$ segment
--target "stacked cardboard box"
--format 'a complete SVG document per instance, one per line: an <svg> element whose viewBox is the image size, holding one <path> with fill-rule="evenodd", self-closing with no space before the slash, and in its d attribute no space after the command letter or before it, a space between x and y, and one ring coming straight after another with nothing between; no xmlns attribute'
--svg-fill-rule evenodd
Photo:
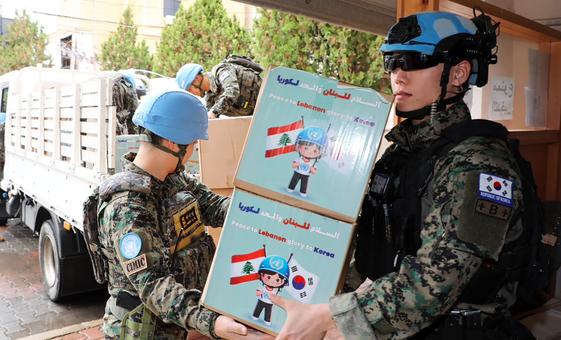
<svg viewBox="0 0 561 340"><path fill-rule="evenodd" d="M203 298L204 305L273 335L279 331L286 317L284 310L270 304L269 294L276 294L305 303L324 303L337 292L347 260L356 221L388 115L390 104L374 90L356 87L310 73L282 67L270 70L261 92L234 181L235 190Z"/></svg>

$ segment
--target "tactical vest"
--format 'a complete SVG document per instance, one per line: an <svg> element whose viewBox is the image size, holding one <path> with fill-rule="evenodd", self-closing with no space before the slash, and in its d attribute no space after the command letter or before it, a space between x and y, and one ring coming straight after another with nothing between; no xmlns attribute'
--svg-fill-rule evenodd
<svg viewBox="0 0 561 340"><path fill-rule="evenodd" d="M437 161L457 145L469 137L478 136L497 139L507 143L508 131L500 124L484 120L470 120L452 126L444 130L442 136L425 149L409 152L396 145L377 162L371 177L370 187L362 208L355 256L356 266L359 272L373 280L399 269L403 257L407 255L414 256L421 245L420 235L423 221L428 212L423 210L423 196L433 176L432 172ZM517 147L508 146L521 169L523 188L523 196L526 201L522 218L523 234L514 241L504 246L497 263L487 259L465 289L460 301L468 303L483 304L492 302L500 288L507 282L530 282L543 265L539 252L539 248L542 225L537 220L539 216L537 209L538 201L535 184L530 166L519 154ZM514 222L519 218L515 217L511 220Z"/></svg>
<svg viewBox="0 0 561 340"><path fill-rule="evenodd" d="M107 273L107 259L103 254L101 245L99 239L98 211L99 195L99 189L97 186L91 195L87 199L83 207L83 228L86 247L89 253L95 279L100 284L106 284L108 280Z"/></svg>
<svg viewBox="0 0 561 340"><path fill-rule="evenodd" d="M201 213L197 200L190 193L183 191L171 192L170 196L160 201L152 194L151 177L133 172L127 171L116 174L102 184L88 199L84 206L84 232L87 246L94 269L94 273L97 281L103 283L110 281L110 272L108 262L108 253L104 249L99 239L99 229L98 220L109 203L117 199L125 199L129 192L134 192L146 197L146 201L156 202L159 218L159 227L164 246L168 247L171 255L169 272L174 275L176 281L189 289L194 288L203 290L215 250L213 241L205 232L205 228L202 222ZM117 306L126 308L129 312L122 316L121 333L121 338L143 338L150 334L149 338L166 328L165 334L179 334L184 337L184 330L174 325L164 324L156 320L154 315L142 305L137 295L123 294L124 305L119 305L119 295L117 299ZM178 184L173 188L180 188Z"/></svg>
<svg viewBox="0 0 561 340"><path fill-rule="evenodd" d="M219 72L225 67L234 67L239 88L239 95L228 112L227 116L243 116L252 115L254 111L257 99L262 82L260 74L263 69L249 58L235 56L231 56L223 61L213 69L215 79L218 83L217 93L208 93L207 99L207 107L211 107L217 102L224 90L219 81Z"/></svg>

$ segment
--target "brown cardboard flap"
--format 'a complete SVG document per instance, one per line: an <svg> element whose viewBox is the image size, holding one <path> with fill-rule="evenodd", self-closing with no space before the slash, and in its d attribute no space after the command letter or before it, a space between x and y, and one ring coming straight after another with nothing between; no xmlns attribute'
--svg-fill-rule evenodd
<svg viewBox="0 0 561 340"><path fill-rule="evenodd" d="M201 141L199 151L201 181L207 186L212 189L218 189L233 188L233 183L236 169L240 158L252 117L228 117L209 120L208 133L209 137L208 141Z"/></svg>

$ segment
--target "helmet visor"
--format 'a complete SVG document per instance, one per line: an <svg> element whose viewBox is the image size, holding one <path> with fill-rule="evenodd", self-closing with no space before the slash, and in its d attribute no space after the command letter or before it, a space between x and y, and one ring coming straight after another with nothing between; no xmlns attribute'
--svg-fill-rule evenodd
<svg viewBox="0 0 561 340"><path fill-rule="evenodd" d="M424 69L436 66L437 65L442 62L441 58L425 54L419 53L393 53L384 55L384 68L386 72L391 72L400 67L404 71L408 71Z"/></svg>

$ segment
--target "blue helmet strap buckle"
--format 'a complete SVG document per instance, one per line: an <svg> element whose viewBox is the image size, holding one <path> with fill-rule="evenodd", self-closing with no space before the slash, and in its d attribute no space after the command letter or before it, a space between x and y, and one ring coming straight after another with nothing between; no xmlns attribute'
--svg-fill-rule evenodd
<svg viewBox="0 0 561 340"><path fill-rule="evenodd" d="M177 165L176 166L175 172L178 173L184 170L185 168L182 162L184 156L185 156L188 145L178 144L179 150L177 153L178 161Z"/></svg>

